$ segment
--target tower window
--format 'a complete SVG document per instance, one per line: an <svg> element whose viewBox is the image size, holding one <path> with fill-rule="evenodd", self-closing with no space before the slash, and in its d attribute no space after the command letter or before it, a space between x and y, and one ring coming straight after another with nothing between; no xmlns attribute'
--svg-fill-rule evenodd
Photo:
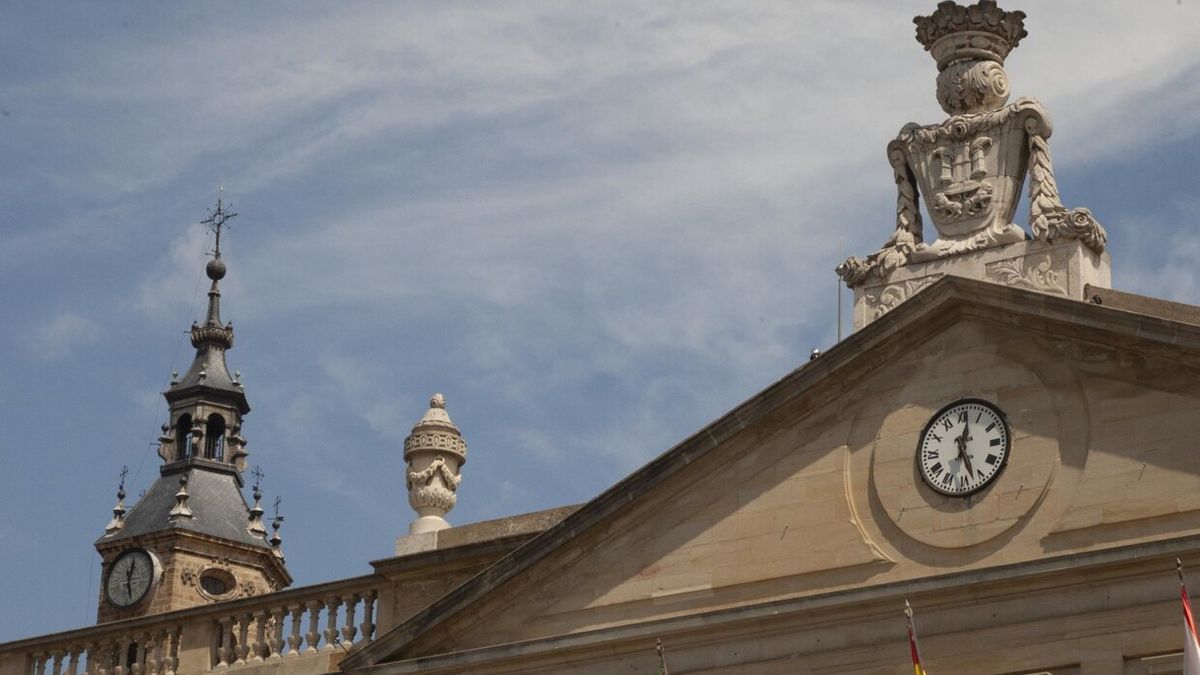
<svg viewBox="0 0 1200 675"><path fill-rule="evenodd" d="M226 580L214 574L208 574L200 578L201 587L207 592L212 595L217 596L223 595L229 591Z"/></svg>
<svg viewBox="0 0 1200 675"><path fill-rule="evenodd" d="M209 568L202 571L198 580L198 587L202 595L214 600L220 600L231 599L237 589L237 581L229 570L217 568Z"/></svg>
<svg viewBox="0 0 1200 675"><path fill-rule="evenodd" d="M192 419L190 415L184 414L179 417L176 424L176 435L177 457L180 460L185 460L191 458L193 454L193 439L191 431L192 425Z"/></svg>
<svg viewBox="0 0 1200 675"><path fill-rule="evenodd" d="M225 420L218 414L215 413L209 416L207 424L205 440L205 458L219 461L223 460L225 437Z"/></svg>

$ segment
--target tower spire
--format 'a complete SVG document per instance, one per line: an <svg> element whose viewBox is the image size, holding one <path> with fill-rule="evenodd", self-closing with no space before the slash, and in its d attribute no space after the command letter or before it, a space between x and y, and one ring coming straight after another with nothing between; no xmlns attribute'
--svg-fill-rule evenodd
<svg viewBox="0 0 1200 675"><path fill-rule="evenodd" d="M117 494L117 501L112 511L113 517L105 528L106 536L110 536L120 530L124 525L124 521L126 510L124 503L125 495L125 483L128 472L128 465L122 467L120 475L120 482Z"/></svg>
<svg viewBox="0 0 1200 675"><path fill-rule="evenodd" d="M189 329L195 356L184 374L173 373L164 395L170 412L159 436L160 475L126 513L123 489L118 491L118 501L104 535L95 543L106 567L133 549L161 556L163 579L190 578L188 570L200 562L195 556L218 558L225 573L234 575L238 588L280 589L292 583L281 553L278 533L269 541L263 519L262 472L255 468L252 506L243 493L247 455L242 429L244 416L250 411L239 375L228 370L225 353L233 347L233 326L220 318L220 283L227 271L222 236L234 215L221 197L203 222L214 235L205 270L211 282L207 312ZM101 621L130 618L151 612L183 608L218 600L199 583L163 584L147 592L157 595L152 601L127 606L102 598L98 614Z"/></svg>
<svg viewBox="0 0 1200 675"><path fill-rule="evenodd" d="M214 249L210 252L213 257L206 265L206 274L212 281L209 293L208 311L206 317L205 326L220 326L219 305L220 301L219 280L225 276L226 267L221 255L221 237L223 228L228 227L228 222L239 214L227 210L223 200L223 187L221 191L216 207L209 212L209 217L202 221L214 235ZM232 336L230 330L230 341Z"/></svg>
<svg viewBox="0 0 1200 675"><path fill-rule="evenodd" d="M214 234L213 247L204 271L211 281L207 312L202 322L193 322L190 331L191 342L196 351L193 361L184 375L177 377L173 374L170 387L164 394L172 410L171 422L162 439L168 445L160 452L167 463L201 458L233 465L240 473L245 467L244 439L240 435L241 417L250 411L242 385L237 377L231 376L226 363L226 352L234 346L233 324L223 322L220 315L220 281L226 276L227 268L221 246L223 233L236 215L220 196L215 206L201 222Z"/></svg>
<svg viewBox="0 0 1200 675"><path fill-rule="evenodd" d="M262 492L261 491L261 482L264 475L258 466L255 466L252 472L255 477L255 482L253 486L253 494L254 503L249 512L249 522L246 530L252 535L263 539L266 535L266 529L262 522L262 516L264 511L261 505Z"/></svg>

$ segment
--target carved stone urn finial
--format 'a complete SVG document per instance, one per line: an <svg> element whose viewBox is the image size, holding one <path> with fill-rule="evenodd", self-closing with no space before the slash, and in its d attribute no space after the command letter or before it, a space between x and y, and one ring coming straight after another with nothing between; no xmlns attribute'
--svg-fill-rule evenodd
<svg viewBox="0 0 1200 675"><path fill-rule="evenodd" d="M405 440L404 454L407 464L407 485L410 505L419 515L410 525L409 534L432 532L450 527L444 516L455 506L457 489L461 481L461 468L466 460L466 443L445 410L446 402L441 393L431 396L428 410Z"/></svg>

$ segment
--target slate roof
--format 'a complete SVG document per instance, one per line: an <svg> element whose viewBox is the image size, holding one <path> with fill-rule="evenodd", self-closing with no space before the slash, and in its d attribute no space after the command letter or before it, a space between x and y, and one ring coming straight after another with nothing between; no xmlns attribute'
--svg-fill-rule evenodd
<svg viewBox="0 0 1200 675"><path fill-rule="evenodd" d="M233 467L197 459L176 463L162 467L162 474L151 486L144 495L126 514L124 527L111 536L103 536L96 541L97 545L123 540L150 533L177 530L189 531L259 548L270 549L268 541L263 537L257 537L248 533L249 509L240 488L239 480ZM187 475L188 504L194 517L171 522L167 516L175 504L175 496L179 489L179 477Z"/></svg>

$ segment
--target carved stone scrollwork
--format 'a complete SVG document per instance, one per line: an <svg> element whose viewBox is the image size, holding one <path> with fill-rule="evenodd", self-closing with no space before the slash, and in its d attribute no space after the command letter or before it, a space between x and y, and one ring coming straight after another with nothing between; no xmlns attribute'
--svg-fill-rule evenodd
<svg viewBox="0 0 1200 675"><path fill-rule="evenodd" d="M866 298L868 311L871 315L872 320L879 318L940 278L940 274L881 286L867 293Z"/></svg>
<svg viewBox="0 0 1200 675"><path fill-rule="evenodd" d="M1030 257L1004 260L986 265L986 275L990 279L1009 286L1051 293L1065 296L1069 295L1065 278L1065 272L1050 253L1036 258Z"/></svg>
<svg viewBox="0 0 1200 675"><path fill-rule="evenodd" d="M1087 208L1067 209L1062 203L1058 191L1047 141L1042 135L1043 131L1036 118L1028 117L1025 124L1029 140L1030 208L1030 226L1035 239L1051 243L1063 239L1078 239L1096 253L1102 253L1106 246L1108 234Z"/></svg>

